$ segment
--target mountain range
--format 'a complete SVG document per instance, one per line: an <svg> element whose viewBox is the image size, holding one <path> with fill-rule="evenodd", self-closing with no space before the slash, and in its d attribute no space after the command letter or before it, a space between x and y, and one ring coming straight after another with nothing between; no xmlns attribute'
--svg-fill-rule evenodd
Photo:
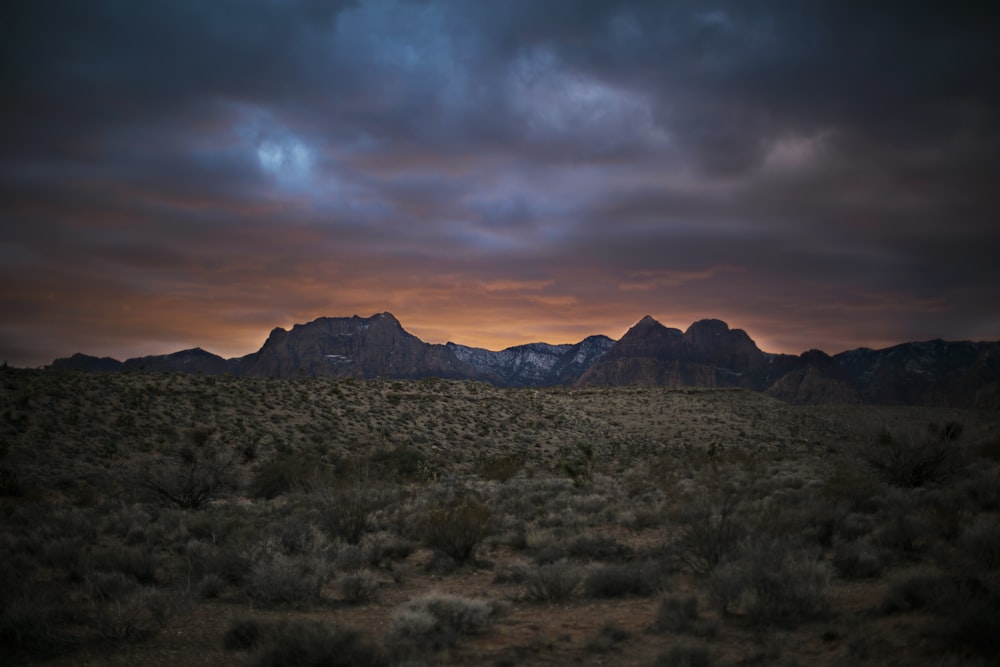
<svg viewBox="0 0 1000 667"><path fill-rule="evenodd" d="M1000 342L952 342L940 340L903 344L879 350L860 348L831 356L816 349L797 355L763 353L746 333L714 318L695 322L685 331L669 328L646 315L617 341L597 334L574 344L534 343L493 351L456 344L428 344L406 331L390 312L367 317L320 318L288 329L274 328L258 352L229 360L197 348L171 354L133 358L123 361L80 354L54 360L50 368L57 370L174 372L284 378L302 376L407 379L438 378L478 380L505 387L654 385L746 388L795 404L841 403L921 405L1000 410Z"/></svg>

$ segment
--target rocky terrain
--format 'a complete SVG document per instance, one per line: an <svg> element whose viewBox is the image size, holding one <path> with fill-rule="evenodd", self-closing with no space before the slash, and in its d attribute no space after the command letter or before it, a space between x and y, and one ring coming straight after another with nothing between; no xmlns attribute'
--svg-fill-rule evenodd
<svg viewBox="0 0 1000 667"><path fill-rule="evenodd" d="M575 344L534 343L493 351L456 344L428 344L406 331L391 313L383 313L368 317L322 318L287 329L275 328L257 353L227 360L198 348L165 355L129 359L123 362L79 354L53 361L52 369L104 372L129 371L175 372L276 378L315 377L418 379L430 377L484 381L501 387L652 385L752 389L794 404L844 403L853 404L918 405L1000 409L1000 342L950 342L941 340L903 344L880 350L862 348L832 355L813 349L798 356L763 352L745 332L713 318L695 322L685 331L665 326L647 315L616 342L604 336L591 336Z"/></svg>

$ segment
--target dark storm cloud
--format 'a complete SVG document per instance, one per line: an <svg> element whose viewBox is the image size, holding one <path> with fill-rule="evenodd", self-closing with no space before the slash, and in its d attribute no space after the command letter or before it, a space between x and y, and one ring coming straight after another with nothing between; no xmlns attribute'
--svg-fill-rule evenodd
<svg viewBox="0 0 1000 667"><path fill-rule="evenodd" d="M16 316L0 328L0 355L33 364L80 349L124 355L198 343L231 355L251 350L268 328L317 317L392 310L417 334L493 346L556 336L566 340L601 331L616 336L646 312L681 328L697 317L722 317L780 351L886 344L916 337L1000 337L999 194L1000 55L981 5L833 2L681 2L525 0L487 4L457 0L48 2L8 2L0 12L0 70L7 100L0 112L0 307Z"/></svg>

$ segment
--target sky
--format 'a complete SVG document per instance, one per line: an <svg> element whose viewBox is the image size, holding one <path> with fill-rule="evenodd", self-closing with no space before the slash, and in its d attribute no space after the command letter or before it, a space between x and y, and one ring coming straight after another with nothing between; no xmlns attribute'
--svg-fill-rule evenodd
<svg viewBox="0 0 1000 667"><path fill-rule="evenodd" d="M810 1L370 0L349 1L292 0L10 0L0 10L0 361L33 367L76 352L122 358L196 347L230 358L257 351L271 330L315 319L392 312L407 330L430 343L454 342L493 349L531 342L574 343L593 333L617 338L646 314L682 330L701 318L721 318L769 352L838 351L928 339L1000 340L1000 50L987 3Z"/></svg>

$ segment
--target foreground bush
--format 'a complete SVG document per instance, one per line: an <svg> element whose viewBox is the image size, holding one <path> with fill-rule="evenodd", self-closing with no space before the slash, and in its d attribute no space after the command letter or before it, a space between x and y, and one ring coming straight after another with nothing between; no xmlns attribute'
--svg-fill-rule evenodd
<svg viewBox="0 0 1000 667"><path fill-rule="evenodd" d="M589 597L602 598L613 598L631 596L647 596L655 594L660 586L662 577L660 567L654 562L640 562L620 565L609 565L596 568L586 577L583 585L585 594Z"/></svg>
<svg viewBox="0 0 1000 667"><path fill-rule="evenodd" d="M762 540L749 546L741 558L721 564L709 578L709 588L722 612L727 613L741 608L745 617L752 625L767 626L793 626L802 621L820 617L826 613L829 605L826 593L828 575L824 566L806 554L790 552L781 542Z"/></svg>
<svg viewBox="0 0 1000 667"><path fill-rule="evenodd" d="M266 605L303 605L319 600L322 587L328 578L329 566L324 554L319 552L308 554L287 554L275 540L268 540L258 545L252 550L250 558L252 564L249 577L246 583L247 592L252 599Z"/></svg>
<svg viewBox="0 0 1000 667"><path fill-rule="evenodd" d="M361 639L357 632L343 628L327 626L317 621L305 620L288 620L275 623L268 623L253 619L235 619L225 634L224 643L226 650L246 650L255 652L249 665L257 667L380 667L387 664L383 656L377 649Z"/></svg>
<svg viewBox="0 0 1000 667"><path fill-rule="evenodd" d="M579 589L582 577L579 566L565 561L540 565L536 567L526 575L525 580L526 593L529 598L540 601L552 603L565 601L573 597Z"/></svg>
<svg viewBox="0 0 1000 667"><path fill-rule="evenodd" d="M737 489L722 489L687 502L677 514L676 518L682 527L680 538L675 546L678 558L697 574L706 574L735 553L747 533L740 512L743 501L743 494Z"/></svg>
<svg viewBox="0 0 1000 667"><path fill-rule="evenodd" d="M420 535L427 546L459 563L470 562L479 544L490 534L490 526L492 515L491 509L477 499L466 497L447 501L428 510L416 520L416 525Z"/></svg>
<svg viewBox="0 0 1000 667"><path fill-rule="evenodd" d="M944 481L958 471L963 463L960 451L956 443L962 431L961 425L951 422L944 427L936 429L932 428L923 436L901 435L882 430L874 444L859 451L863 458L886 483L898 487L913 488L926 486Z"/></svg>
<svg viewBox="0 0 1000 667"><path fill-rule="evenodd" d="M506 606L495 600L467 598L453 595L431 593L404 603L393 613L386 636L386 642L395 656L405 656L413 652L422 653L439 650L454 645L462 635L483 634L489 630L498 616L505 611Z"/></svg>
<svg viewBox="0 0 1000 667"><path fill-rule="evenodd" d="M213 427L191 429L187 434L186 441L162 455L156 466L148 468L140 474L140 485L161 504L187 509L198 509L239 486L239 464L245 461L243 448L224 441L217 437Z"/></svg>

